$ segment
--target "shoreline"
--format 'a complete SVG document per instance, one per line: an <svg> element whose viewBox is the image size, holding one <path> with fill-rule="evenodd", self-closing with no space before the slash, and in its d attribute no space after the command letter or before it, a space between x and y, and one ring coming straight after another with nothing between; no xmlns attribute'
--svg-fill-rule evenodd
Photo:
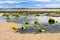
<svg viewBox="0 0 60 40"><path fill-rule="evenodd" d="M27 33L27 34L15 33L13 30L9 29L11 26L16 26L20 28L22 25L21 24L11 23L5 22L1 22L0 25L0 40L60 40L60 33L43 33L33 34Z"/></svg>

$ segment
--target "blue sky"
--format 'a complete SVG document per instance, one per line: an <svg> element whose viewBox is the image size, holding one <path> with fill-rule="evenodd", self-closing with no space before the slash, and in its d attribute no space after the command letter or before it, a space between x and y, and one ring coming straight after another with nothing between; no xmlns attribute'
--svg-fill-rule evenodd
<svg viewBox="0 0 60 40"><path fill-rule="evenodd" d="M0 8L60 8L60 0L0 0Z"/></svg>

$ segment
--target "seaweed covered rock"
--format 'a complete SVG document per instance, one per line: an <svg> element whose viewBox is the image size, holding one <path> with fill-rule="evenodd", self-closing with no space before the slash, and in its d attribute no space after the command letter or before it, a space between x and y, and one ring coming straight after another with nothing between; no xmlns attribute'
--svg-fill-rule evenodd
<svg viewBox="0 0 60 40"><path fill-rule="evenodd" d="M18 27L14 26L12 26L11 29L14 30L18 30Z"/></svg>
<svg viewBox="0 0 60 40"><path fill-rule="evenodd" d="M44 29L41 29L38 31L43 33L47 31Z"/></svg>
<svg viewBox="0 0 60 40"><path fill-rule="evenodd" d="M35 27L38 27L40 23L37 21L35 21L34 24Z"/></svg>
<svg viewBox="0 0 60 40"><path fill-rule="evenodd" d="M54 24L55 22L56 21L52 18L51 18L48 20L49 24Z"/></svg>
<svg viewBox="0 0 60 40"><path fill-rule="evenodd" d="M24 26L22 26L21 29L26 29L26 27Z"/></svg>
<svg viewBox="0 0 60 40"><path fill-rule="evenodd" d="M58 21L55 22L58 23Z"/></svg>
<svg viewBox="0 0 60 40"><path fill-rule="evenodd" d="M36 14L36 16L41 16L38 14Z"/></svg>
<svg viewBox="0 0 60 40"><path fill-rule="evenodd" d="M7 22L11 23L12 22L14 21L10 19L12 18L7 18Z"/></svg>
<svg viewBox="0 0 60 40"><path fill-rule="evenodd" d="M25 24L29 24L28 20L27 22L26 20Z"/></svg>
<svg viewBox="0 0 60 40"><path fill-rule="evenodd" d="M1 15L4 16L9 17L9 14L5 14Z"/></svg>
<svg viewBox="0 0 60 40"><path fill-rule="evenodd" d="M48 26L48 24L44 24L44 26Z"/></svg>

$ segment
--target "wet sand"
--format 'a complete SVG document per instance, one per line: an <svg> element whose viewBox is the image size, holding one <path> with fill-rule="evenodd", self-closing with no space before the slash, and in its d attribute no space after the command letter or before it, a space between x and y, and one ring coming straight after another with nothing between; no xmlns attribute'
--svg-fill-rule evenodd
<svg viewBox="0 0 60 40"><path fill-rule="evenodd" d="M44 33L34 34L26 33L28 34L23 34L17 33L9 28L12 26L16 26L20 28L22 25L21 24L11 23L5 22L1 22L0 25L0 40L60 40L60 33Z"/></svg>

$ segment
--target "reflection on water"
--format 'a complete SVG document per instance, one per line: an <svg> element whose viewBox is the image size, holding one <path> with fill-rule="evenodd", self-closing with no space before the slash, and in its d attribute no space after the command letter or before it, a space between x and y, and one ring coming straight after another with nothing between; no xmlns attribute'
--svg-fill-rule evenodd
<svg viewBox="0 0 60 40"><path fill-rule="evenodd" d="M6 21L6 17L4 17L0 16L0 22Z"/></svg>

